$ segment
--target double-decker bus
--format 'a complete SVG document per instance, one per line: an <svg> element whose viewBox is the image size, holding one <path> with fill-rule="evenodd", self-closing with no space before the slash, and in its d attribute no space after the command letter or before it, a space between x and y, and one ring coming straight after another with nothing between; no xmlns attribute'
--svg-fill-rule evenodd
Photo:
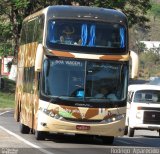
<svg viewBox="0 0 160 154"><path fill-rule="evenodd" d="M105 143L112 144L115 136L122 136L124 133L128 82L129 70L129 59L131 54L136 55L128 50L128 30L127 19L125 15L119 11L111 9L77 6L50 6L42 10L29 16L24 19L21 34L21 38L18 56L18 69L16 89L16 98L15 117L16 121L20 122L20 131L25 134L34 132L35 136L37 140L42 140L46 138L46 134L51 133L78 134L93 135L102 138ZM137 64L137 57L133 55L134 60L133 78L136 74Z"/></svg>

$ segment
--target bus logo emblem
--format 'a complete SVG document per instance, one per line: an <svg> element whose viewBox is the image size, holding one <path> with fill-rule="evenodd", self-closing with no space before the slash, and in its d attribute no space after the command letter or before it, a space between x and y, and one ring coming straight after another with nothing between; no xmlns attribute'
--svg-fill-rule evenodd
<svg viewBox="0 0 160 154"><path fill-rule="evenodd" d="M152 114L152 118L155 118L156 117L155 114Z"/></svg>

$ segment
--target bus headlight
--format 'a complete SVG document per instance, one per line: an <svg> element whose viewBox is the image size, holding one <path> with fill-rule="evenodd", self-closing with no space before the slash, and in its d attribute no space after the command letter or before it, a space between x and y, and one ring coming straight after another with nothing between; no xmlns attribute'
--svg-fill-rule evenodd
<svg viewBox="0 0 160 154"><path fill-rule="evenodd" d="M125 114L119 114L121 115L117 115L111 118L106 119L101 122L103 123L109 123L114 122L120 120L125 117Z"/></svg>

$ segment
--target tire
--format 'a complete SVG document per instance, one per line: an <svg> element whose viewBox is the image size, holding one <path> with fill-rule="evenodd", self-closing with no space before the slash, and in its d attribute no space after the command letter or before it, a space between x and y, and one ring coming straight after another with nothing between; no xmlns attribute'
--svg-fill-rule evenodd
<svg viewBox="0 0 160 154"><path fill-rule="evenodd" d="M45 140L47 133L42 131L35 131L35 138L38 140Z"/></svg>
<svg viewBox="0 0 160 154"><path fill-rule="evenodd" d="M125 126L124 135L127 135L128 133L128 126Z"/></svg>
<svg viewBox="0 0 160 154"><path fill-rule="evenodd" d="M134 128L130 128L128 125L128 135L129 137L133 137L134 135Z"/></svg>
<svg viewBox="0 0 160 154"><path fill-rule="evenodd" d="M20 132L23 134L29 134L30 132L30 128L27 126L21 123L20 124Z"/></svg>
<svg viewBox="0 0 160 154"><path fill-rule="evenodd" d="M114 136L103 136L102 139L104 144L108 145L112 145L114 141Z"/></svg>

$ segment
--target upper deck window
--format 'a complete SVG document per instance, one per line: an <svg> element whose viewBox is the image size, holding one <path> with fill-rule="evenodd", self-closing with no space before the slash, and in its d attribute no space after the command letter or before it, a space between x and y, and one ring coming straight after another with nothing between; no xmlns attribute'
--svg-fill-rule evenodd
<svg viewBox="0 0 160 154"><path fill-rule="evenodd" d="M54 20L50 20L48 23L47 45L50 48L56 48L71 50L80 50L85 49L82 51L89 51L90 48L92 52L97 52L98 47L100 50L101 48L100 53L106 53L107 49L111 49L109 50L113 52L113 51L120 52L120 51L125 52L126 50L127 43L126 42L126 31L125 26L121 25L117 23L108 23L80 21L73 21Z"/></svg>

